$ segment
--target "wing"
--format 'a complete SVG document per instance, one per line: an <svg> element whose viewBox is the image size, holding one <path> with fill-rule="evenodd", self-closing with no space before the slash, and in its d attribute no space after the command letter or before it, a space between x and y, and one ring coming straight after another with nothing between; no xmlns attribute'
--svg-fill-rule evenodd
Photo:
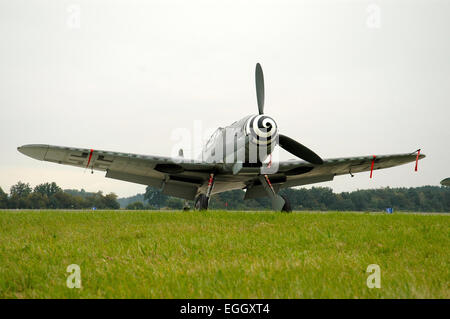
<svg viewBox="0 0 450 319"><path fill-rule="evenodd" d="M282 186L287 187L302 185L307 178L321 178L329 180L332 180L334 176L347 174L351 174L369 171L371 170L372 162L374 160L374 170L388 168L416 161L417 154L413 153L406 153L408 154L381 155L371 156L369 156L326 159L323 165L312 165L303 161L293 161L281 162L279 170L287 176L287 182ZM420 160L426 156L422 154L419 157Z"/></svg>
<svg viewBox="0 0 450 319"><path fill-rule="evenodd" d="M181 158L174 158L158 156L152 156L96 150L36 144L32 145L25 145L18 148L20 152L35 159L93 170L106 171L106 177L161 188L164 194L180 197L187 199L194 199L199 187L205 183L209 177L209 173L215 170L217 164L209 163L200 163L193 160L188 160Z"/></svg>
<svg viewBox="0 0 450 319"><path fill-rule="evenodd" d="M233 164L213 163L200 162L186 159L113 152L98 150L56 146L37 144L39 145L27 145L17 148L20 152L35 159L95 170L106 171L106 177L151 186L162 189L164 194L192 200L198 192L205 192L210 174L214 172L216 176L213 194L236 189L246 189L245 199L267 196L259 180L260 168L253 166L243 168L235 175ZM370 171L372 162L373 156L325 159L323 165L316 165L300 160L295 160L280 162L277 173L269 175L271 182L276 191L282 188L304 185L334 180L334 176ZM412 153L408 154L386 155L377 155L374 161L374 170L392 167L415 161L417 154ZM423 159L426 155L420 154L419 159Z"/></svg>
<svg viewBox="0 0 450 319"><path fill-rule="evenodd" d="M408 153L406 154L384 155L376 155L375 160L373 156L367 156L340 158L325 159L323 165L316 165L300 160L295 160L280 162L277 174L270 175L271 182L276 191L283 188L298 186L328 181L332 181L336 175L352 174L369 171L371 170L372 161L374 160L374 170L388 168L416 161L417 153ZM257 179L253 179L247 186L246 198L255 198L265 196L265 192L262 186ZM419 159L423 159L426 155L420 154Z"/></svg>

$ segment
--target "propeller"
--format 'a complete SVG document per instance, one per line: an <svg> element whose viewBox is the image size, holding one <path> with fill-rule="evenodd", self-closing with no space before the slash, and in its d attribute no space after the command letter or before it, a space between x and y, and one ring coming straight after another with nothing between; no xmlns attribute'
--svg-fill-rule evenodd
<svg viewBox="0 0 450 319"><path fill-rule="evenodd" d="M323 160L315 153L311 150L305 146L289 137L279 133L279 143L280 147L294 155L313 164L323 164ZM260 115L264 114L264 101L265 97L264 90L264 78L262 69L261 65L257 62L255 72L255 78L257 99L258 109Z"/></svg>
<svg viewBox="0 0 450 319"><path fill-rule="evenodd" d="M262 69L260 64L258 63L257 62L255 73L255 79L256 87L257 101L259 113L260 115L264 114L264 78Z"/></svg>
<svg viewBox="0 0 450 319"><path fill-rule="evenodd" d="M305 146L289 137L279 133L279 145L285 150L296 156L313 164L323 164L323 160L315 153L311 150Z"/></svg>

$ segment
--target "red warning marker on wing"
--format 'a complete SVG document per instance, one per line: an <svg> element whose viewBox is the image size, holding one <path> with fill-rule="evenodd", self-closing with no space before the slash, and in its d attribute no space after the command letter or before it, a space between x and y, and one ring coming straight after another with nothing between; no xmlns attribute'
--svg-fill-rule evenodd
<svg viewBox="0 0 450 319"><path fill-rule="evenodd" d="M372 176L374 165L375 160L376 156L374 154L373 157L371 165L370 178L372 178Z"/></svg>
<svg viewBox="0 0 450 319"><path fill-rule="evenodd" d="M419 170L418 169L418 162L420 154L421 149L418 149L417 152L415 167L415 171Z"/></svg>
<svg viewBox="0 0 450 319"><path fill-rule="evenodd" d="M92 156L93 152L93 149L91 149L90 152L87 165L86 164L86 168L88 168L91 161Z"/></svg>

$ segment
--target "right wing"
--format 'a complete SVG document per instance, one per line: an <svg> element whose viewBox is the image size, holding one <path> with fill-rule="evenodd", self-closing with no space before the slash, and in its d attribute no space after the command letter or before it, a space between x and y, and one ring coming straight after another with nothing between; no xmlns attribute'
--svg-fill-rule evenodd
<svg viewBox="0 0 450 319"><path fill-rule="evenodd" d="M418 155L414 153L408 153L406 154L382 155L369 156L338 158L325 159L322 164L316 165L300 160L293 160L280 162L277 173L269 176L275 191L285 188L323 182L332 181L335 176L349 174L349 175L372 170L370 169L374 160L374 170L388 168L415 161ZM247 182L245 198L254 198L266 196L264 189L257 178L253 178L251 181ZM423 159L426 155L420 154L419 159Z"/></svg>
<svg viewBox="0 0 450 319"><path fill-rule="evenodd" d="M314 179L322 181L332 180L335 176L347 174L351 174L363 172L371 170L373 160L374 164L373 170L388 168L416 161L417 153L407 153L405 154L381 155L371 156L367 156L340 158L325 159L323 165L315 165L302 161L297 160L281 162L279 169L287 178L286 182L282 186L282 188L308 184ZM418 159L424 158L425 154L420 154Z"/></svg>

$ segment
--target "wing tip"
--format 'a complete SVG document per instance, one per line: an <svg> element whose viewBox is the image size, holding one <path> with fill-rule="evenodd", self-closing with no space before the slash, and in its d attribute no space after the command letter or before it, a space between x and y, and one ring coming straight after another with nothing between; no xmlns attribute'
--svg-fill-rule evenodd
<svg viewBox="0 0 450 319"><path fill-rule="evenodd" d="M48 145L38 144L26 144L28 145L24 145L17 147L17 150L21 153L32 158L39 160L44 160L48 147Z"/></svg>

